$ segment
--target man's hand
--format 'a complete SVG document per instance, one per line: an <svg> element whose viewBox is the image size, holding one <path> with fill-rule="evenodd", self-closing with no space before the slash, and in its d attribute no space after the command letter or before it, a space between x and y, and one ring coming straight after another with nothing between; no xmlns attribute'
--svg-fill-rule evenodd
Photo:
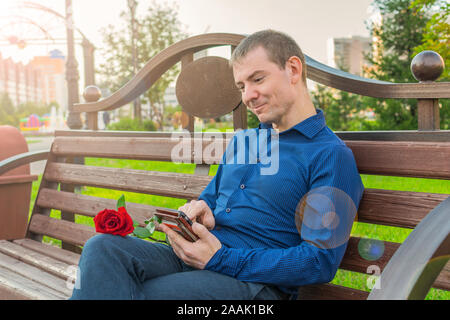
<svg viewBox="0 0 450 320"><path fill-rule="evenodd" d="M219 240L200 223L194 222L192 226L194 233L198 236L198 240L194 242L190 242L186 240L179 234L164 224L159 224L156 230L166 233L168 239L176 255L187 264L198 269L203 269L215 253L220 249L222 245Z"/></svg>
<svg viewBox="0 0 450 320"><path fill-rule="evenodd" d="M183 212L193 221L195 221L205 226L208 230L212 230L215 225L215 219L213 214L211 210L204 200L193 200L178 208L178 210Z"/></svg>

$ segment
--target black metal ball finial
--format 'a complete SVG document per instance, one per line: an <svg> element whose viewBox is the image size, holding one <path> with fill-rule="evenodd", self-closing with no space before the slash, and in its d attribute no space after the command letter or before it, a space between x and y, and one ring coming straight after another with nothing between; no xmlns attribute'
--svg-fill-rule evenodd
<svg viewBox="0 0 450 320"><path fill-rule="evenodd" d="M413 59L411 63L411 71L416 80L421 82L434 81L439 78L443 71L445 65L443 59L439 54L435 52L430 50L426 50L416 55Z"/></svg>

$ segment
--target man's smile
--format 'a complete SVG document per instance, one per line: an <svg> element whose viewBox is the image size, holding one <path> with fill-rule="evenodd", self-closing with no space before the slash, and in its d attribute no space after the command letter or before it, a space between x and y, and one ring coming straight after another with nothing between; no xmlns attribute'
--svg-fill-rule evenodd
<svg viewBox="0 0 450 320"><path fill-rule="evenodd" d="M262 103L256 106L252 105L252 110L256 112L261 111L261 110L266 104L267 103Z"/></svg>

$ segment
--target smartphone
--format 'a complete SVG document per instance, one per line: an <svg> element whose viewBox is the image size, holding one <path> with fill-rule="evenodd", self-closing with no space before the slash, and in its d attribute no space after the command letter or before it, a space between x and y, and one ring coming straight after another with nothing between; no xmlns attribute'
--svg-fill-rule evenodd
<svg viewBox="0 0 450 320"><path fill-rule="evenodd" d="M178 210L168 209L156 209L155 215L161 219L161 222L180 234L187 240L193 242L197 241L198 237L195 234L192 229L192 222L187 216L184 212Z"/></svg>

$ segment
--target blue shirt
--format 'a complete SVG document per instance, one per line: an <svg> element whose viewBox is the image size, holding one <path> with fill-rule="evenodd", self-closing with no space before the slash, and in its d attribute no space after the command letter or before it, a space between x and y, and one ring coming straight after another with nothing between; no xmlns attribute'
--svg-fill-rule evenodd
<svg viewBox="0 0 450 320"><path fill-rule="evenodd" d="M230 142L214 177L199 197L209 205L215 215L215 228L211 231L223 245L208 262L205 269L225 274L243 281L257 282L275 285L285 292L295 294L299 286L316 283L323 283L332 281L344 254L353 222L363 191L363 187L352 152L326 125L322 110L317 110L317 114L306 119L288 130L278 133L269 126L261 123L259 128L238 131Z"/></svg>

